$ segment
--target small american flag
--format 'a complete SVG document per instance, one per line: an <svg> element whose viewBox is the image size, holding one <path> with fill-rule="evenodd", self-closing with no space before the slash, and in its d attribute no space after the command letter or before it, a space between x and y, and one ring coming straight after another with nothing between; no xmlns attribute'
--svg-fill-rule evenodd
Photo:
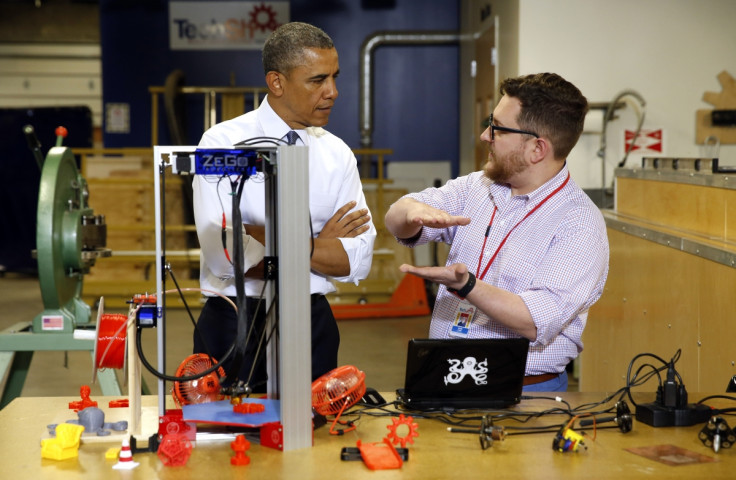
<svg viewBox="0 0 736 480"><path fill-rule="evenodd" d="M59 315L52 316L42 316L42 330L63 330L63 317Z"/></svg>

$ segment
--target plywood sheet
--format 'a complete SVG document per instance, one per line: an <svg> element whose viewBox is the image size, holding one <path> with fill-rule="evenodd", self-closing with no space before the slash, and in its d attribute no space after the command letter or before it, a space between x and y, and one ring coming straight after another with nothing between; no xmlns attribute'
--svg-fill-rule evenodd
<svg viewBox="0 0 736 480"><path fill-rule="evenodd" d="M736 284L736 269L628 234L609 229L610 254L610 271L604 294L591 310L583 338L585 349L580 358L580 390L585 391L612 391L624 386L628 366L637 354L654 354L668 362L679 348L681 355L677 368L688 390L724 390L729 379L735 374L733 340L736 336L736 323L733 318L736 306L733 289ZM638 362L661 366L655 359ZM647 388L655 392L657 384L654 380Z"/></svg>

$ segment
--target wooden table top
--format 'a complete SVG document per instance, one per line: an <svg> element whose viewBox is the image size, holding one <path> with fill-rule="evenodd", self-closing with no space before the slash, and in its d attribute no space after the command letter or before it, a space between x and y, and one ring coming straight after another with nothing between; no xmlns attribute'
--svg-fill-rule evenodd
<svg viewBox="0 0 736 480"><path fill-rule="evenodd" d="M585 449L563 453L553 450L554 432L571 419L570 415L561 413L538 416L540 412L567 408L565 403L543 398L545 394L537 394L533 400L524 400L501 417L495 412L493 426L504 426L505 439L494 441L490 448L481 449L478 433L452 433L447 430L451 425L440 420L438 414L425 416L416 412L403 412L416 427L415 431L396 417L378 409L365 410L358 416L344 417L356 420L357 429L339 436L329 434L329 424L314 431L314 447L285 452L258 445L257 434L247 437L253 442L247 453L251 463L246 466L231 466L231 437L197 441L185 466L167 468L154 453L136 453L133 460L141 464L131 472L112 469L117 460L104 459L107 449L121 446L119 440L105 441L103 437L83 439L77 458L59 461L41 458L41 438L48 437L47 426L77 417L67 404L77 399L70 397L18 397L0 412L0 454L3 460L2 478L99 478L103 475L126 479L263 478L325 478L344 479L379 478L383 479L566 478L604 479L609 478L683 478L736 479L736 448L721 448L717 454L697 437L704 424L682 427L653 427L634 420L632 431L623 434L612 422L598 425L593 441L593 430L585 430ZM362 461L341 461L341 449L356 446L358 441L368 444L379 443L392 433L391 427L395 427L395 438L406 442L408 458L399 469L372 471ZM606 394L569 392L559 397L573 407L603 400ZM464 426L477 429L485 412L471 412L460 416L440 415L455 423L464 420ZM94 398L110 418L126 414L123 409L106 410L110 397ZM143 400L144 409L156 417L156 396L145 396ZM735 406L733 400L717 398L705 402L712 406L724 408ZM540 427L552 426L551 432L523 434L517 427ZM631 449L657 453L659 460L633 453ZM638 394L633 397L640 403L652 402L652 395ZM612 401L593 410L601 411L614 406ZM707 396L690 393L691 402ZM579 419L573 424L572 429L580 434ZM727 423L736 423L731 417L723 416ZM636 406L629 404L633 415Z"/></svg>

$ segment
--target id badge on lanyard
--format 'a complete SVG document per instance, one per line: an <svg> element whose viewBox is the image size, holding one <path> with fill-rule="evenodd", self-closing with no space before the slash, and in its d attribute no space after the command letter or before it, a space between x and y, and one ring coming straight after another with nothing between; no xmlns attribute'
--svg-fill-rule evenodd
<svg viewBox="0 0 736 480"><path fill-rule="evenodd" d="M457 338L467 338L469 331L474 319L477 309L474 305L462 299L458 304L453 321L450 327L449 336Z"/></svg>
<svg viewBox="0 0 736 480"><path fill-rule="evenodd" d="M483 255L493 222L493 221L498 210L497 206L495 207L488 226L486 230L476 272L476 277L482 282L494 261L511 234L518 226L551 198L555 195L568 183L570 176L569 171L564 181L548 195L535 206L527 212L525 216L508 231L481 273ZM449 337L463 338L467 338L468 334L476 315L477 308L466 300L461 300L458 304L455 314L448 333Z"/></svg>

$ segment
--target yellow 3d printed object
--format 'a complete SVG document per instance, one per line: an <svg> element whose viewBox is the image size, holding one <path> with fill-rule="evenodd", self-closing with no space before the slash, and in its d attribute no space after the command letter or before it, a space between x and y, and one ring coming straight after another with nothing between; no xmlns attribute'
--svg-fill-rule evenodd
<svg viewBox="0 0 736 480"><path fill-rule="evenodd" d="M56 426L56 438L42 439L41 444L41 452L42 458L46 458L56 460L63 460L78 456L78 450L80 442L80 438L85 428L81 425L64 423Z"/></svg>

